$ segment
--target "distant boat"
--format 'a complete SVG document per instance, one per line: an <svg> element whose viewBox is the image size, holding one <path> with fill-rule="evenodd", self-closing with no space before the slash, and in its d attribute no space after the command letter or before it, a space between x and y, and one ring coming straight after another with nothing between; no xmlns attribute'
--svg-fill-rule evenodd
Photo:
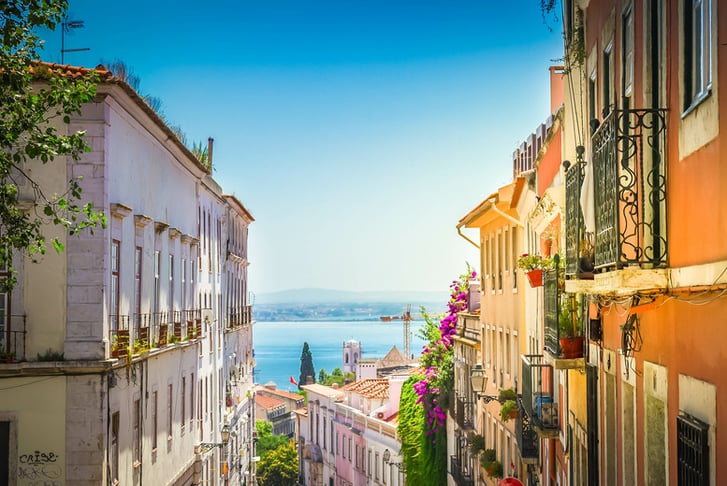
<svg viewBox="0 0 727 486"><path fill-rule="evenodd" d="M393 320L397 320L401 319L401 316L380 316L381 321L388 322L392 321Z"/></svg>

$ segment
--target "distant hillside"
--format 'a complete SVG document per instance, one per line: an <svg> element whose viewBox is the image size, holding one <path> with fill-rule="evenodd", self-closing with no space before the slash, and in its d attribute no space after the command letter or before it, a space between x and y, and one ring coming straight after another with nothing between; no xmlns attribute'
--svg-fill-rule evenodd
<svg viewBox="0 0 727 486"><path fill-rule="evenodd" d="M305 289L294 289L268 293L255 294L255 305L262 304L306 304L359 303L399 303L404 307L408 304L412 304L412 309L418 309L421 304L440 302L444 305L449 297L447 292L432 291L428 292L414 291L373 291L361 292L311 288Z"/></svg>
<svg viewBox="0 0 727 486"><path fill-rule="evenodd" d="M351 303L342 302L338 303L284 303L262 304L256 303L253 307L253 316L257 322L298 321L379 321L381 316L394 316L399 317L406 311L406 305L401 303L392 303L376 302L372 303L360 302ZM421 320L420 310L423 305L429 314L436 314L444 312L446 306L443 301L437 302L413 302L411 310L413 319Z"/></svg>

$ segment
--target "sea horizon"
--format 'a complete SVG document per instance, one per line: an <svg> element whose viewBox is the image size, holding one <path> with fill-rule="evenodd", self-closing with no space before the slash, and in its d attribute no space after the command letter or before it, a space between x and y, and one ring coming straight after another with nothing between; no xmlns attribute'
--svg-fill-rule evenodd
<svg viewBox="0 0 727 486"><path fill-rule="evenodd" d="M274 321L256 322L253 331L253 339L256 364L254 382L263 385L273 381L279 389L295 392L299 389L289 381L292 376L297 383L300 373L300 359L304 343L308 342L312 357L317 381L320 370L324 368L329 375L337 367L343 369L343 347L345 342L353 339L361 344L362 358L367 359L383 358L395 346L403 353L404 347L403 320L385 322L378 319L364 320L326 320ZM420 356L424 342L417 334L424 324L424 320L411 320L410 325L410 355Z"/></svg>

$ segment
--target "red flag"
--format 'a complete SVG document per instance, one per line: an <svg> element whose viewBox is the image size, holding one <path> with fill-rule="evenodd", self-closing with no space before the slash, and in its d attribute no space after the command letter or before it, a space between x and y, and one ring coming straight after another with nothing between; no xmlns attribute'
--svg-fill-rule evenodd
<svg viewBox="0 0 727 486"><path fill-rule="evenodd" d="M290 379L290 383L294 385L298 385L298 384L295 380L291 374Z"/></svg>

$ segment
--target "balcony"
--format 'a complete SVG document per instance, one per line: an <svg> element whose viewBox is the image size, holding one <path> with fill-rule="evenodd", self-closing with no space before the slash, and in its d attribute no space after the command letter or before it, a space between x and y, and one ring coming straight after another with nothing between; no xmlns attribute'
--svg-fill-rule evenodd
<svg viewBox="0 0 727 486"><path fill-rule="evenodd" d="M246 306L232 307L228 308L226 328L232 328L248 325L253 322L252 311L252 305L244 305Z"/></svg>
<svg viewBox="0 0 727 486"><path fill-rule="evenodd" d="M459 486L474 486L475 482L471 472L467 470L467 468L463 466L462 461L456 456L450 456L450 473L452 476L456 485Z"/></svg>
<svg viewBox="0 0 727 486"><path fill-rule="evenodd" d="M642 289L666 286L665 272L656 270L666 267L668 255L666 232L666 111L661 109L623 109L612 111L591 137L592 159L590 164L583 160L584 148L578 147L578 161L566 169L566 275L571 279L594 279L594 286L599 289L598 274L633 269L614 282L612 277L599 285L614 288ZM584 218L592 213L595 227L587 233ZM634 274L634 269L645 271L651 275ZM583 208L581 204L582 192L586 199ZM592 183L589 173L592 169Z"/></svg>
<svg viewBox="0 0 727 486"><path fill-rule="evenodd" d="M531 424L530 416L525 413L519 413L516 424L516 438L522 461L527 464L537 464L539 460L539 438L536 430L533 424ZM519 409L524 410L523 398L519 398Z"/></svg>
<svg viewBox="0 0 727 486"><path fill-rule="evenodd" d="M474 428L474 415L476 408L475 403L462 396L457 396L454 403L454 418L459 427L464 430L470 430Z"/></svg>
<svg viewBox="0 0 727 486"><path fill-rule="evenodd" d="M575 294L568 294L560 290L559 279L559 268L557 263L555 269L544 272L544 297L543 301L544 311L544 349L553 360L557 369L583 368L585 364L583 356L583 316L587 316L584 300Z"/></svg>
<svg viewBox="0 0 727 486"><path fill-rule="evenodd" d="M182 342L201 337L201 330L202 322L200 309L191 309L178 311L109 316L109 340L111 344L110 356L114 358L125 358L130 354L140 354L154 348L162 348L173 343Z"/></svg>
<svg viewBox="0 0 727 486"><path fill-rule="evenodd" d="M0 363L10 363L25 360L25 355L26 319L24 315L6 315L4 324L0 329Z"/></svg>
<svg viewBox="0 0 727 486"><path fill-rule="evenodd" d="M531 460L534 453L537 459L537 452L532 451L532 444L525 441L532 441L532 435L530 431L533 430L542 437L556 437L559 432L559 417L558 404L554 402L553 389L553 366L547 363L542 355L522 355L522 396L520 404L525 415L524 422L518 430L522 435L523 444L530 447L528 453ZM524 460L526 454L522 453Z"/></svg>

